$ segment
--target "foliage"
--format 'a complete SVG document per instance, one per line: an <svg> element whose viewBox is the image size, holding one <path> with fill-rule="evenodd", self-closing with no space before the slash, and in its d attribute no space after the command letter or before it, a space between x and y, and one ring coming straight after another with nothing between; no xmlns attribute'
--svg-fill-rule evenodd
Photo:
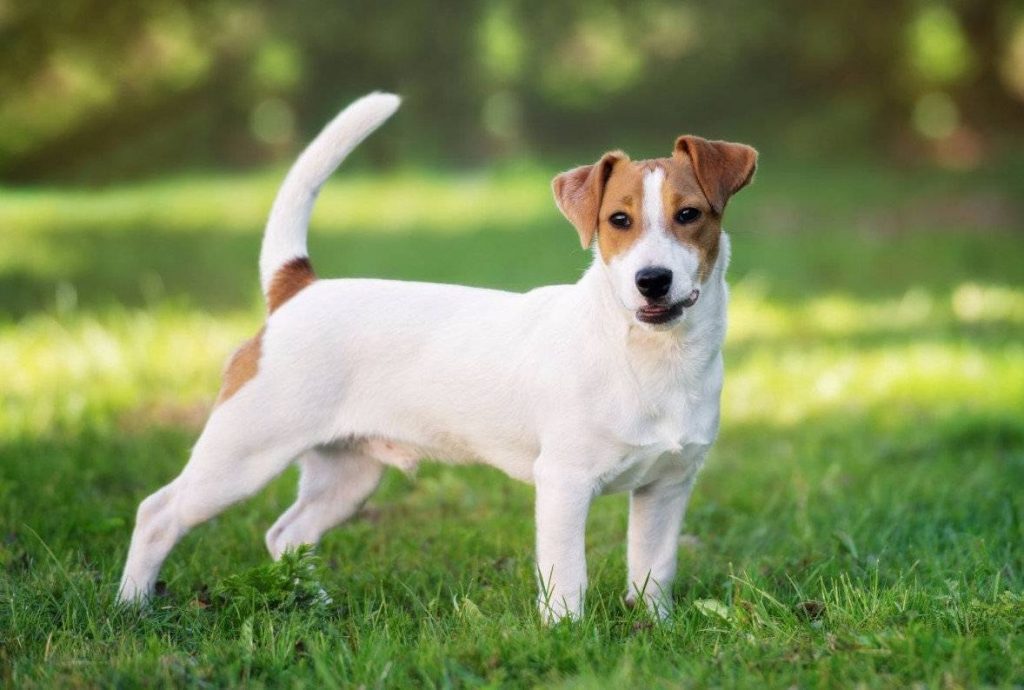
<svg viewBox="0 0 1024 690"><path fill-rule="evenodd" d="M593 157L614 130L618 146L642 148L662 147L685 130L811 155L823 151L897 158L925 155L949 166L974 167L1022 131L1019 113L1024 92L1024 13L1018 0L991 0L818 3L796 0L765 4L729 0L712 4L666 0L554 3L529 0L358 3L312 0L296 3L240 0L83 3L79 0L9 0L0 11L0 176L11 181L54 179L100 182L183 167L245 166L287 156L349 98L374 89L393 89L406 96L406 106L390 142L371 140L366 158L448 166L541 155L567 160Z"/></svg>
<svg viewBox="0 0 1024 690"><path fill-rule="evenodd" d="M285 610L304 609L314 615L323 614L330 599L317 581L316 573L320 563L309 546L301 546L298 550L285 552L279 560L249 569L243 573L229 576L214 588L212 595L224 603L247 613L256 610Z"/></svg>

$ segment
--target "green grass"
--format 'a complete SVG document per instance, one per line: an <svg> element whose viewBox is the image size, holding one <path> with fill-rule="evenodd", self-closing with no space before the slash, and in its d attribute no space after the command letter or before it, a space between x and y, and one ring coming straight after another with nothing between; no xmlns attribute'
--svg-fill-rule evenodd
<svg viewBox="0 0 1024 690"><path fill-rule="evenodd" d="M532 490L485 468L423 467L415 481L392 472L358 519L330 533L318 550L270 567L261 535L292 499L296 475L289 471L259 496L189 534L164 567L166 591L146 614L118 610L112 601L137 502L180 470L218 385L218 370L234 345L257 329L262 315L255 270L260 228L277 176L191 178L98 191L42 189L0 191L0 685L23 687L140 685L649 687L654 686L1019 686L1024 683L1024 290L1020 169L966 176L928 171L904 172L851 166L833 169L767 168L728 210L734 245L733 294L722 432L689 510L673 616L661 626L624 607L626 500L620 495L597 500L587 531L591 582L585 621L545 629L534 614ZM322 275L378 275L515 288L575 279L588 260L549 200L547 172L529 168L475 176L408 174L338 180L323 194L311 239L313 261Z"/></svg>

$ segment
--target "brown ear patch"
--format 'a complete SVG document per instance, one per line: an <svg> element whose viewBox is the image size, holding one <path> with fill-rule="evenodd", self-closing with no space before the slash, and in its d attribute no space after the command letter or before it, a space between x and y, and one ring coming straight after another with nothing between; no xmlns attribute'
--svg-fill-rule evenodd
<svg viewBox="0 0 1024 690"><path fill-rule="evenodd" d="M271 313L317 279L308 257L298 257L286 263L275 273L267 293L268 311Z"/></svg>
<svg viewBox="0 0 1024 690"><path fill-rule="evenodd" d="M563 173L553 179L552 188L558 208L576 228L583 248L588 248L598 227L601 205L606 185L617 162L629 159L622 151L607 152L596 164L578 167Z"/></svg>
<svg viewBox="0 0 1024 690"><path fill-rule="evenodd" d="M729 198L749 183L757 167L758 154L756 150L743 144L720 141L711 141L692 135L683 135L676 140L673 156L677 157L688 156L692 164L695 175L704 193L716 214L721 215Z"/></svg>
<svg viewBox="0 0 1024 690"><path fill-rule="evenodd" d="M214 406L224 402L234 395L243 385L256 376L261 355L262 338L266 328L262 328L255 336L241 345L232 355L227 364L223 373L223 383Z"/></svg>

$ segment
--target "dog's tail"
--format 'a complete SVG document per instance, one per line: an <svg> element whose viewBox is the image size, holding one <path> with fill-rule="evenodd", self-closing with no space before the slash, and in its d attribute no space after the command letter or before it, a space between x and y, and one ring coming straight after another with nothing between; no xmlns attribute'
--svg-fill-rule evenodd
<svg viewBox="0 0 1024 690"><path fill-rule="evenodd" d="M261 286L271 311L315 279L308 257L307 244L307 229L313 206L322 185L349 153L393 114L400 104L400 98L392 94L375 92L353 102L332 120L303 152L288 173L274 201L264 235L259 262Z"/></svg>

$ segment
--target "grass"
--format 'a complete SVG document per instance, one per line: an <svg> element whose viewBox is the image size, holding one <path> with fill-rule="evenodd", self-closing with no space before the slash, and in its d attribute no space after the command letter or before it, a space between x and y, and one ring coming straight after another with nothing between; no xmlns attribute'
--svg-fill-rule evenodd
<svg viewBox="0 0 1024 690"><path fill-rule="evenodd" d="M532 490L485 468L424 467L414 481L392 472L358 519L329 534L319 549L270 566L261 535L294 496L295 473L188 536L165 565L163 593L147 614L117 610L113 597L137 502L179 471L217 387L218 370L234 345L259 327L260 307L256 276L258 234L277 176L187 178L93 192L59 189L4 190L0 197L0 622L0 684L17 687L235 685L262 686L741 686L1020 686L1024 681L1024 300L1019 169L972 175L850 167L770 170L728 210L734 245L733 296L721 438L697 487L681 546L675 614L661 626L624 607L626 501L622 495L597 500L587 531L591 584L585 621L544 629L533 610ZM385 178L343 176L324 193L311 239L313 261L323 275L381 275L515 288L575 279L588 259L549 201L546 172L526 167L482 177L406 172Z"/></svg>

